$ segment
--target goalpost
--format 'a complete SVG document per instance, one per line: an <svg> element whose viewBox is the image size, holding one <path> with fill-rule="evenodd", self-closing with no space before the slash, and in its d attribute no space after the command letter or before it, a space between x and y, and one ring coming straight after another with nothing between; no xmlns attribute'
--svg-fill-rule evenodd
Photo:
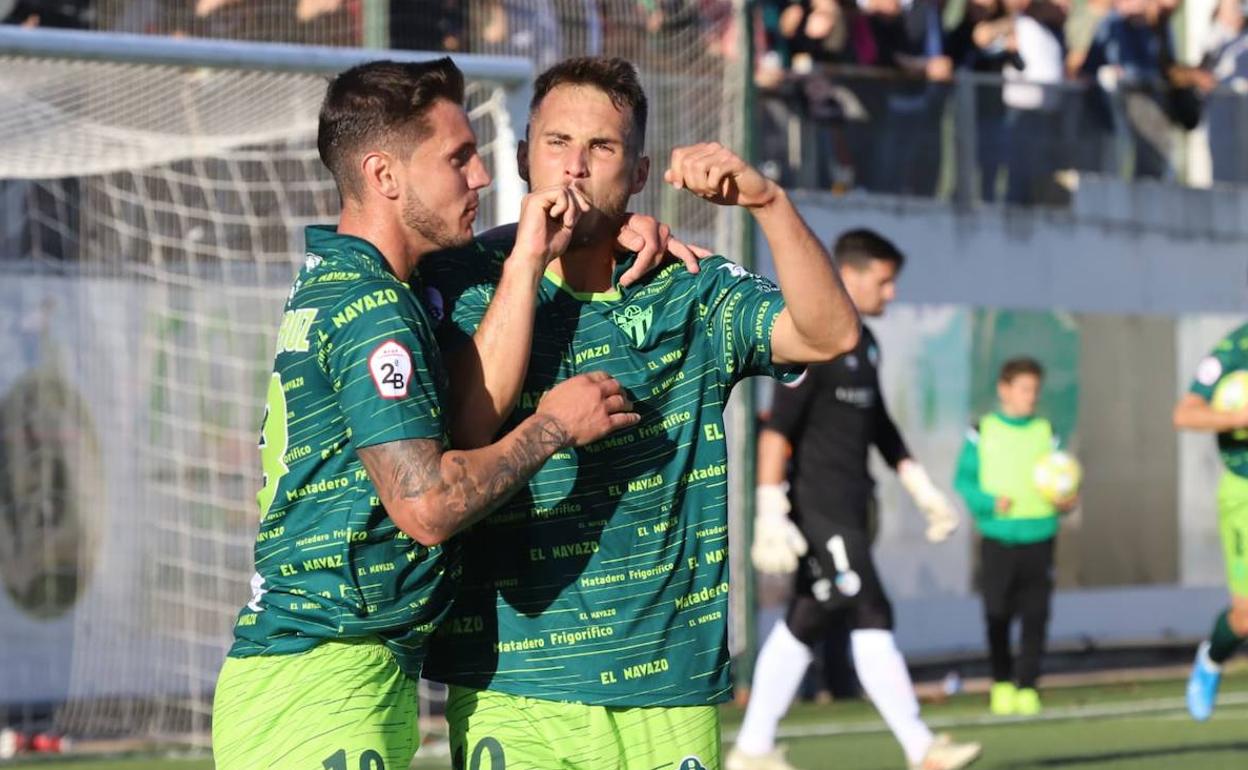
<svg viewBox="0 0 1248 770"><path fill-rule="evenodd" d="M317 115L328 75L384 54L375 51L0 28L0 362L0 700L0 728L15 704L54 704L53 727L74 736L147 736L157 741L207 746L212 689L251 570L259 470L255 447L277 319L302 253L303 226L336 219L337 191L316 152ZM516 133L523 130L533 73L529 61L510 57L455 56L468 81L467 107L494 185L482 194L481 227L515 218L522 190L515 168ZM384 57L423 61L437 55L390 51Z"/></svg>
<svg viewBox="0 0 1248 770"><path fill-rule="evenodd" d="M68 735L208 747L212 688L251 574L259 474L256 433L282 304L303 253L302 227L337 217L337 193L315 150L316 118L328 75L377 57L427 61L439 54L0 27L0 725L50 726ZM712 139L744 151L746 49L730 43L745 36L744 2L731 2L732 15L696 24L692 3L657 32L636 20L633 0L603 0L598 18L580 18L580 4L556 6L562 56L602 53L625 56L637 64L652 107L647 142L654 178L633 205L670 223L677 235L738 260L749 259L741 214L663 188L660 176L673 146ZM514 220L523 188L515 169L516 136L524 130L532 80L548 52L503 48L530 58L454 54L468 81L468 110L494 184L482 196L478 227ZM734 655L745 651L753 622L748 591L749 440L754 428L744 385L729 410L732 591L729 640ZM425 715L436 711L437 691L426 689ZM513 0L515 8L548 7L533 0Z"/></svg>

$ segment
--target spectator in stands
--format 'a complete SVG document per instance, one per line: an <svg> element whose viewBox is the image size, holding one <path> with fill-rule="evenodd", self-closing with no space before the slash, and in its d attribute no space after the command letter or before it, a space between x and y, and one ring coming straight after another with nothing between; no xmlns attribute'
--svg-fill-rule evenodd
<svg viewBox="0 0 1248 770"><path fill-rule="evenodd" d="M1206 45L1202 65L1215 79L1219 90L1209 94L1206 105L1206 119L1212 163L1213 179L1217 182L1248 184L1248 126L1243 107L1248 81L1248 28L1245 24L1245 6L1241 0L1219 0Z"/></svg>
<svg viewBox="0 0 1248 770"><path fill-rule="evenodd" d="M524 56L531 59L537 69L544 69L552 65L562 57L558 17L550 0L492 0L486 4L483 15L478 53L483 53Z"/></svg>
<svg viewBox="0 0 1248 770"><path fill-rule="evenodd" d="M947 52L958 69L984 75L1000 75L1008 59L1018 56L1013 19L1007 14L1001 0L970 0L960 22L950 33L946 41ZM975 103L976 153L981 198L986 201L996 201L999 172L1005 168L1006 145L1005 111L1000 88L994 83L977 83L975 87Z"/></svg>
<svg viewBox="0 0 1248 770"><path fill-rule="evenodd" d="M1062 93L1058 88L1064 76L1064 56L1061 36L1066 17L1065 7L1052 0L1005 0L1013 22L1012 36L1016 53L1005 65L1002 98L1005 105L1008 149L1008 178L1007 201L1022 204L1059 202L1061 197L1054 181L1054 173L1058 167L1059 113Z"/></svg>
<svg viewBox="0 0 1248 770"><path fill-rule="evenodd" d="M1170 23L1173 16L1182 4L1182 0L1154 0L1150 5L1150 25L1158 39L1161 58L1162 97L1160 101L1167 116L1173 125L1189 131L1197 127L1200 122L1203 108L1203 94L1213 90L1217 81L1207 70L1182 63L1177 57Z"/></svg>
<svg viewBox="0 0 1248 770"><path fill-rule="evenodd" d="M1096 33L1102 22L1112 9L1113 0L1085 0L1074 5L1070 11L1064 28L1065 42L1067 47L1066 66L1067 74L1071 77L1077 76L1081 70Z"/></svg>
<svg viewBox="0 0 1248 770"><path fill-rule="evenodd" d="M951 59L945 54L939 0L864 0L879 53L879 63L912 80L891 87L876 149L873 189L896 193L929 196L935 193L939 174L941 154L941 118L953 67Z"/></svg>
<svg viewBox="0 0 1248 770"><path fill-rule="evenodd" d="M754 80L757 90L756 135L758 139L759 167L763 174L786 187L794 186L793 167L790 156L788 137L790 124L801 112L802 108L796 87L788 75L791 60L788 38L781 33L781 17L788 6L788 0L761 0L754 10L754 19L751 27L755 51Z"/></svg>
<svg viewBox="0 0 1248 770"><path fill-rule="evenodd" d="M408 0L389 0L391 46L399 49L454 52L467 50L466 29L470 3L463 3L458 0L422 0L415 2Z"/></svg>
<svg viewBox="0 0 1248 770"><path fill-rule="evenodd" d="M93 0L17 0L17 2L0 3L0 6L8 7L8 14L0 13L0 23L15 24L30 27L36 26L73 29L90 29L93 25L94 15Z"/></svg>
<svg viewBox="0 0 1248 770"><path fill-rule="evenodd" d="M835 0L804 0L788 5L781 14L779 20L779 32L786 39L790 51L792 68L798 72L810 72L818 65L852 62L854 57L849 44L849 31L844 12Z"/></svg>
<svg viewBox="0 0 1248 770"><path fill-rule="evenodd" d="M1104 97L1098 88L1064 89L1061 133L1063 149L1062 164L1073 171L1101 171L1105 166L1103 159L1105 152L1103 137L1112 131L1112 122L1106 110ZM1078 79L1097 30L1112 10L1113 0L1084 0L1074 4L1070 9L1064 29L1066 52L1065 68L1067 79Z"/></svg>
<svg viewBox="0 0 1248 770"><path fill-rule="evenodd" d="M1164 46L1169 48L1168 35L1159 33L1170 18L1157 0L1114 0L1114 9L1098 27L1079 73L1098 84L1104 97L1113 132L1113 151L1108 154L1108 170L1127 176L1160 178L1172 176L1169 158L1170 121L1159 103L1158 91L1163 69Z"/></svg>
<svg viewBox="0 0 1248 770"><path fill-rule="evenodd" d="M852 156L843 131L847 112L852 112L856 101L852 93L838 81L838 74L828 68L838 65L858 63L858 56L851 30L850 18L861 19L857 11L844 8L834 0L803 0L788 5L779 17L779 31L790 54L790 65L794 76L795 102L803 117L814 124L814 163L807 183L815 187L844 189L853 185L854 175ZM857 43L862 44L863 38L859 34Z"/></svg>

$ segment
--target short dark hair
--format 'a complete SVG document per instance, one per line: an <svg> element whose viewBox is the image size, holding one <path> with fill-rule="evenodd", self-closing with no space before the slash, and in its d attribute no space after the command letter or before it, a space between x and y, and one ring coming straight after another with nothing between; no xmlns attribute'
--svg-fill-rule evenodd
<svg viewBox="0 0 1248 770"><path fill-rule="evenodd" d="M891 262L899 272L904 265L906 257L893 243L873 230L862 228L847 231L840 235L833 246L833 255L838 264L850 266L860 270L867 268L871 262L879 260Z"/></svg>
<svg viewBox="0 0 1248 770"><path fill-rule="evenodd" d="M536 113L545 97L556 87L567 85L591 86L605 93L616 108L622 111L626 108L631 112L630 150L639 155L643 148L648 114L648 102L635 68L629 61L618 57L577 57L564 60L545 70L536 80L530 107L530 116Z"/></svg>
<svg viewBox="0 0 1248 770"><path fill-rule="evenodd" d="M1009 385L1017 377L1023 375L1031 375L1043 380L1044 374L1043 366L1035 359L1027 356L1018 356L1005 361L1001 368L998 381Z"/></svg>
<svg viewBox="0 0 1248 770"><path fill-rule="evenodd" d="M437 100L442 99L462 105L464 98L464 80L461 72L448 56L433 61L419 62L372 61L351 68L339 74L330 81L319 113L318 150L321 160L332 174L342 197L359 197L361 187L354 161L355 155L372 144L394 150L414 146L428 137L432 129L428 120L428 112Z"/></svg>

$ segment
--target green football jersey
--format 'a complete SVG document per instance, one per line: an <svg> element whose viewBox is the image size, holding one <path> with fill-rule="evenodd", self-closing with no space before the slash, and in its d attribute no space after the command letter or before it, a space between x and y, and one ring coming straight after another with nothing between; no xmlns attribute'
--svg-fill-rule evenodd
<svg viewBox="0 0 1248 770"><path fill-rule="evenodd" d="M258 494L260 517L251 600L238 614L231 657L303 652L328 639L376 638L388 644L407 673L419 675L428 637L452 601L459 564L456 546L424 547L397 528L386 512L356 451L362 447L406 439L447 440L441 406L447 383L430 316L415 292L389 272L380 253L368 242L319 227L307 229L307 259L293 286L281 324L260 439L264 486Z"/></svg>
<svg viewBox="0 0 1248 770"><path fill-rule="evenodd" d="M1218 343L1210 354L1199 363L1194 380L1190 386L1189 391L1211 402L1213 394L1222 378L1236 371L1248 369L1248 323L1233 331ZM1227 469L1242 477L1248 477L1248 431L1229 431L1218 434L1217 441L1221 457Z"/></svg>
<svg viewBox="0 0 1248 770"><path fill-rule="evenodd" d="M776 286L719 256L704 260L696 276L677 263L626 289L600 294L575 294L550 272L540 284L530 363L519 402L504 431L534 412L541 395L556 383L583 372L603 370L620 380L642 417L638 425L580 449L558 452L506 505L464 535L464 581L452 611L433 639L426 676L446 682L536 698L616 706L700 705L722 701L729 693L727 637L728 588L727 453L722 414L732 386L747 375L796 373L771 363L771 333L784 302ZM430 287L440 292L447 318L442 327L444 349L452 349L477 328L492 296L509 243L482 245L434 260L425 271ZM616 280L627 269L630 259L616 266ZM471 282L484 271L488 280Z"/></svg>

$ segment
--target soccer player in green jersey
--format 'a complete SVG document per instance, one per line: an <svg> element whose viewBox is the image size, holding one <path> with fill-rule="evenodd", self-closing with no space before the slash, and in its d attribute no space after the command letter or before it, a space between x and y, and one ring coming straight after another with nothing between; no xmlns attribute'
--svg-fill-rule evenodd
<svg viewBox="0 0 1248 770"><path fill-rule="evenodd" d="M496 400L496 414L457 421L469 446L527 419L544 391L590 367L617 377L643 418L637 426L576 450L559 452L499 511L464 534L464 583L451 613L434 638L426 676L452 684L448 710L454 767L546 770L550 768L715 770L721 766L717 705L728 697L727 455L722 413L733 384L750 375L796 376L797 364L829 360L855 346L859 321L827 254L781 189L717 143L678 148L664 177L669 184L718 205L743 206L756 218L775 257L781 288L717 255L702 261L697 275L673 265L625 288L619 282L633 261L612 243L628 199L643 188L650 168L642 147L648 105L632 65L618 59L567 60L542 73L535 85L527 137L519 155L521 174L532 188L575 182L591 202L566 253L551 263L540 284L532 351L521 378L476 383ZM447 315L443 346L454 360L474 360L480 343L468 344L488 305L510 244L487 240L438 261L428 280L440 290Z"/></svg>
<svg viewBox="0 0 1248 770"><path fill-rule="evenodd" d="M562 382L547 393L495 443L467 452L448 447L445 410L448 382L416 269L425 253L470 241L479 190L490 182L463 107L463 76L448 58L430 63L373 62L344 72L330 84L320 115L318 143L322 159L334 176L344 204L337 227L308 228L306 261L291 290L280 327L260 441L264 474L251 601L238 613L234 642L217 682L212 729L218 770L271 768L406 769L417 744L417 683L429 636L450 606L460 569L458 544L448 538L493 510L554 454L590 442L639 420L617 382L599 370ZM536 298L534 289L549 258L564 251L587 202L572 184L553 184L525 196L515 243L481 328L500 327L513 347L527 351Z"/></svg>
<svg viewBox="0 0 1248 770"><path fill-rule="evenodd" d="M1174 425L1181 430L1216 432L1219 450L1226 468L1217 491L1219 525L1231 598L1230 607L1217 616L1210 638L1199 646L1186 691L1187 708L1194 719L1204 721L1211 716L1215 705L1222 663L1232 656L1248 635L1248 409L1220 411L1211 406L1215 390L1225 377L1248 368L1248 327L1247 323L1229 334L1199 363L1188 393L1181 397L1174 410Z"/></svg>

